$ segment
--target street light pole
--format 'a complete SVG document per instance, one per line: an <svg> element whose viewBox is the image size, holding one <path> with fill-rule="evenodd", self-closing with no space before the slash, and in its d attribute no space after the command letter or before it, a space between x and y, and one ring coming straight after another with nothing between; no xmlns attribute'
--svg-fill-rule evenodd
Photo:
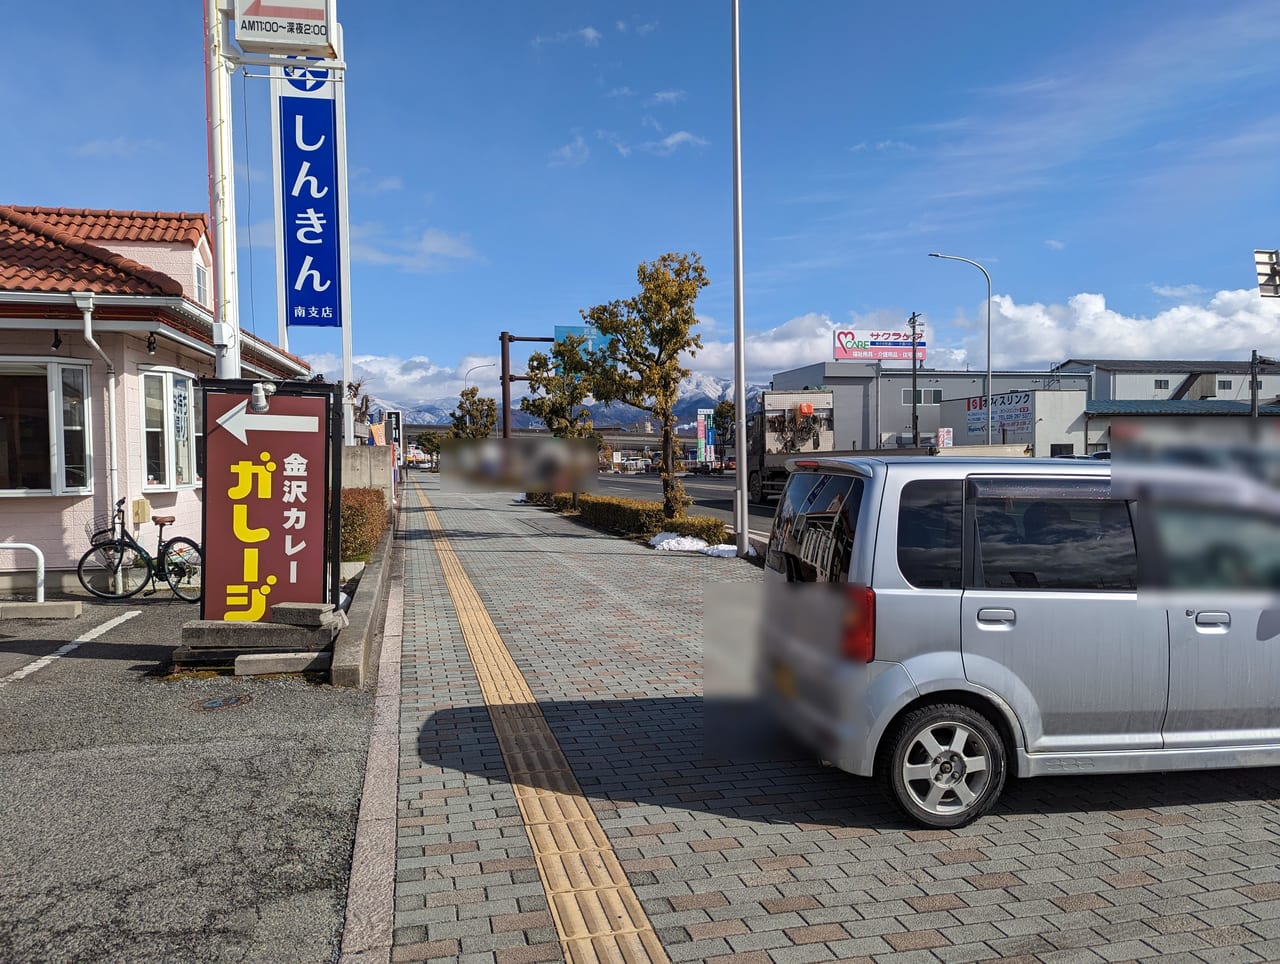
<svg viewBox="0 0 1280 964"><path fill-rule="evenodd" d="M930 253L930 257L961 261L977 267L983 274L986 279L987 287L987 312L986 357L987 364L986 377L986 427L987 445L993 444L992 427L992 371L991 322L992 289L990 276L985 268L978 262L965 258L936 253Z"/></svg>
<svg viewBox="0 0 1280 964"><path fill-rule="evenodd" d="M737 556L746 557L750 551L747 478L747 433L745 367L745 340L742 218L739 41L739 1L732 0L732 125L734 285L735 405L735 484L734 517Z"/></svg>
<svg viewBox="0 0 1280 964"><path fill-rule="evenodd" d="M468 386L467 387L467 382L472 372L476 370L491 367L496 367L496 363L488 363L488 364L473 366L468 370L464 376L464 392Z"/></svg>
<svg viewBox="0 0 1280 964"><path fill-rule="evenodd" d="M917 346L918 340L918 322L919 316L918 312L913 312L908 323L910 327L912 350L912 421L911 425L912 429L913 447L919 448L918 407L917 366L918 352Z"/></svg>

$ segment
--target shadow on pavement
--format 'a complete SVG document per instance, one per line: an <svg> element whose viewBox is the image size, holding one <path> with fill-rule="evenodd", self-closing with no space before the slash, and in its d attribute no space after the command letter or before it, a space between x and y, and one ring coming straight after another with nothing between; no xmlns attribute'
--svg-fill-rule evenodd
<svg viewBox="0 0 1280 964"><path fill-rule="evenodd" d="M585 795L590 799L631 802L764 823L866 828L886 831L918 828L901 817L876 783L818 763L786 735L757 706L707 703L701 697L541 702L539 707L555 735ZM1099 777L1052 777L1010 782L990 817L1013 819L1033 815L1122 811L1241 802L1251 804L1280 801L1280 767ZM508 781L485 707L467 706L438 711L422 725L417 743L421 760L426 764Z"/></svg>

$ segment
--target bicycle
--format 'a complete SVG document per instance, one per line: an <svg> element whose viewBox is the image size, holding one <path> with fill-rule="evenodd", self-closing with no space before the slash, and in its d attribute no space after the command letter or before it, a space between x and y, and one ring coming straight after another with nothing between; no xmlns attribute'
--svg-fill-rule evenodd
<svg viewBox="0 0 1280 964"><path fill-rule="evenodd" d="M91 545L77 565L77 577L86 591L99 598L117 600L133 597L150 582L153 587L148 595L157 591L156 582L163 579L178 597L189 602L199 601L202 591L202 553L198 544L183 535L164 540L164 528L176 520L171 516L152 516L152 521L160 528L154 558L128 531L124 521L125 498L118 500L111 520L100 519L85 526Z"/></svg>

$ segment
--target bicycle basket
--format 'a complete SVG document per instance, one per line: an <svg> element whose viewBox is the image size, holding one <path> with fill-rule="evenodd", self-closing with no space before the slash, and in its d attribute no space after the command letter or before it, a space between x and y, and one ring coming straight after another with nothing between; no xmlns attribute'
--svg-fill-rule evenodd
<svg viewBox="0 0 1280 964"><path fill-rule="evenodd" d="M114 517L110 515L100 515L85 523L85 532L92 546L114 541L117 536L114 524Z"/></svg>

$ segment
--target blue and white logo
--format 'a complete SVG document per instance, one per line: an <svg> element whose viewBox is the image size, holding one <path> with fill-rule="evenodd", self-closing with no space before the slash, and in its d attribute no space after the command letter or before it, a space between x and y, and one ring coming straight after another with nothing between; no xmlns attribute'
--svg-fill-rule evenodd
<svg viewBox="0 0 1280 964"><path fill-rule="evenodd" d="M329 69L307 67L300 64L295 66L283 66L283 73L286 80L293 88L305 93L314 93L321 89L329 80ZM320 58L311 58L289 57L293 61L317 60Z"/></svg>

